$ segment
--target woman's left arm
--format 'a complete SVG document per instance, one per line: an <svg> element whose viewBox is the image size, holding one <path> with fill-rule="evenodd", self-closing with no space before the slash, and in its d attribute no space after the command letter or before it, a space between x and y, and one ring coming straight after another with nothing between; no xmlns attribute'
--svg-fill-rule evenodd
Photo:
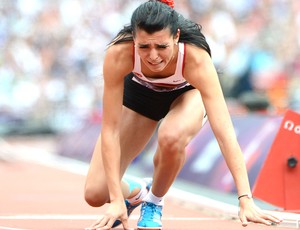
<svg viewBox="0 0 300 230"><path fill-rule="evenodd" d="M249 183L247 171L243 155L237 140L231 119L216 71L211 58L206 51L191 45L187 45L184 76L188 82L200 91L207 114L210 124L221 150L228 167L234 179L238 192L238 196L245 195L251 196L251 189ZM262 223L268 225L272 222L279 223L280 219L264 213L254 204L253 199L246 196L240 197L240 209L239 216L244 226L246 226L249 221L257 223Z"/></svg>

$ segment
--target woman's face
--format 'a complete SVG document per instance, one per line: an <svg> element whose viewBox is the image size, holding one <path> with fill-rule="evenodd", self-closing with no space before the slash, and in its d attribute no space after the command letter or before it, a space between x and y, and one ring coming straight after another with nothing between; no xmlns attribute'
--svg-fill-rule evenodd
<svg viewBox="0 0 300 230"><path fill-rule="evenodd" d="M150 34L141 29L137 29L136 34L134 39L135 45L142 61L151 71L155 72L159 72L165 69L165 68L175 56L175 44L177 44L179 36L179 32L175 37L172 36L169 27L160 31Z"/></svg>

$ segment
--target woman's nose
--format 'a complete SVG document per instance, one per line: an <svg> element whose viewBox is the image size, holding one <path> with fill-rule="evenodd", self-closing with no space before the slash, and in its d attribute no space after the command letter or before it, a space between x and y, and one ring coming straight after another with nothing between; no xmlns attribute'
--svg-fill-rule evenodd
<svg viewBox="0 0 300 230"><path fill-rule="evenodd" d="M149 56L151 60L155 60L158 59L158 51L157 53L156 49L151 49L150 51L150 55Z"/></svg>

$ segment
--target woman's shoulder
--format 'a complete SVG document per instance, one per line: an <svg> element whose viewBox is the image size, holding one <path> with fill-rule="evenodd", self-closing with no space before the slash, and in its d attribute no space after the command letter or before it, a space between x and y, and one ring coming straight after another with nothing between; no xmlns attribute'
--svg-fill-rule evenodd
<svg viewBox="0 0 300 230"><path fill-rule="evenodd" d="M133 42L129 41L130 42L125 42L117 44L111 45L107 48L106 55L107 56L115 60L115 61L119 60L120 61L124 61L133 60L134 54L134 46Z"/></svg>
<svg viewBox="0 0 300 230"><path fill-rule="evenodd" d="M205 86L203 89L203 84L201 83L208 82L204 79L208 79L213 74L215 74L215 71L214 66L212 60L208 52L204 49L194 45L187 45L186 48L186 56L185 61L184 76L187 81L196 88L200 89L205 91Z"/></svg>
<svg viewBox="0 0 300 230"><path fill-rule="evenodd" d="M206 58L210 58L210 56L206 50L195 45L191 44L185 44L186 48L185 55L186 56L185 61L187 63L194 62L198 62Z"/></svg>
<svg viewBox="0 0 300 230"><path fill-rule="evenodd" d="M134 50L134 46L133 42L129 41L130 42L124 42L117 44L112 45L107 48L106 55L105 60L106 58L106 63L110 63L114 66L120 68L126 67L126 69L129 68L133 68Z"/></svg>
<svg viewBox="0 0 300 230"><path fill-rule="evenodd" d="M104 64L104 68L108 71L105 73L110 73L114 75L118 74L124 76L128 74L133 68L134 49L133 42L122 42L124 43L115 44L108 47L106 51L105 59Z"/></svg>

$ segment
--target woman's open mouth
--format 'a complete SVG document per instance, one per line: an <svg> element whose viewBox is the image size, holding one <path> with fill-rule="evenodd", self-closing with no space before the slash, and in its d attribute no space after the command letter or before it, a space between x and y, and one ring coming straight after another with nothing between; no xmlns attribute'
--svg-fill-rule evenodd
<svg viewBox="0 0 300 230"><path fill-rule="evenodd" d="M149 64L153 66L155 66L160 64L164 61L156 62L152 62L148 61Z"/></svg>

